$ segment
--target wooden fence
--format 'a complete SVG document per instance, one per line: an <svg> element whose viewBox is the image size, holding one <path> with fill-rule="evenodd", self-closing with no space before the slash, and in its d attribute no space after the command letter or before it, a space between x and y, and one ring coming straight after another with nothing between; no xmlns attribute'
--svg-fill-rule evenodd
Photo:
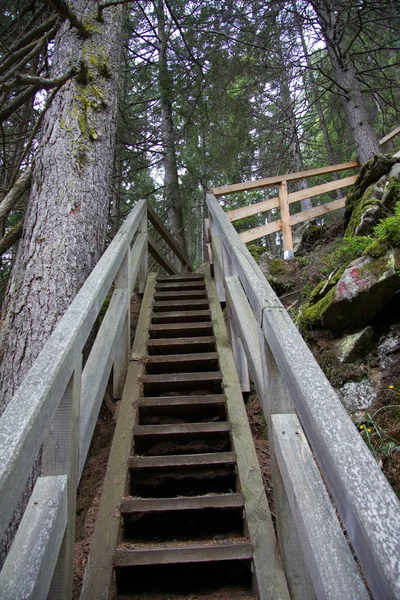
<svg viewBox="0 0 400 600"><path fill-rule="evenodd" d="M110 375L113 370L113 392L115 400L121 396L130 353L130 299L137 279L142 292L147 276L148 250L168 273L176 273L177 269L163 255L148 236L147 217L181 262L183 271L191 269L187 259L152 209L142 200L135 206L50 337L0 419L0 539L4 535L35 461L42 446L42 472L36 483L15 538L0 575L0 598L4 600L53 598L58 600L71 598L76 493ZM82 371L82 351L105 299L111 289L112 297L88 358Z"/></svg>
<svg viewBox="0 0 400 600"><path fill-rule="evenodd" d="M292 226L297 224L345 207L345 198L340 199L291 215L289 208L290 204L328 192L346 187L354 184L357 176L350 176L288 194L287 183L359 167L358 161L344 163L295 173L291 173L263 179L216 188L211 191L217 197L234 193L278 186L279 196L267 200L227 212L227 217L231 222L274 209L280 208L280 218L258 227L246 231L240 234L241 239L246 243L271 234L278 231L282 231L284 258L293 258Z"/></svg>
<svg viewBox="0 0 400 600"><path fill-rule="evenodd" d="M278 196L261 202L239 208L226 213L231 222L278 208L280 209L280 218L261 226L250 229L240 234L241 239L246 243L282 230L284 258L293 258L292 226L345 207L346 198L335 200L295 214L290 214L289 204L353 185L357 177L356 175L343 178L288 194L287 183L297 181L359 167L359 161L353 161L300 172L292 173L236 184L215 188L211 192L217 197L242 192L278 186ZM400 126L378 141L382 146L400 134Z"/></svg>
<svg viewBox="0 0 400 600"><path fill-rule="evenodd" d="M247 387L248 367L252 375L268 426L278 538L292 600L328 599L333 600L365 600L369 598L338 520L337 509L376 600L400 600L400 503L328 381L287 313L222 209L214 195L207 194L207 203L210 215L208 238L220 300L227 303L234 338L233 351L243 390ZM331 502L329 492L335 500L335 508Z"/></svg>

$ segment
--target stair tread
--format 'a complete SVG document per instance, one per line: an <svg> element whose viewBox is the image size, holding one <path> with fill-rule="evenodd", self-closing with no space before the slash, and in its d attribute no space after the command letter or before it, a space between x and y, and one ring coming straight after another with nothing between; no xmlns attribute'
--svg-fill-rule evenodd
<svg viewBox="0 0 400 600"><path fill-rule="evenodd" d="M192 281L184 280L179 281L165 281L161 282L157 281L156 288L157 291L162 291L168 289L174 290L187 289L204 289L205 287L204 280L190 280Z"/></svg>
<svg viewBox="0 0 400 600"><path fill-rule="evenodd" d="M216 339L215 336L190 336L186 337L166 338L156 338L148 340L148 347L157 346L164 346L169 345L173 346L175 345L190 344L215 343Z"/></svg>
<svg viewBox="0 0 400 600"><path fill-rule="evenodd" d="M157 276L157 282L174 281L198 280L204 280L204 275L202 274L187 274L183 275L177 275L161 276Z"/></svg>
<svg viewBox="0 0 400 600"><path fill-rule="evenodd" d="M218 352L202 352L200 353L193 353L189 355L176 354L154 355L148 357L146 362L151 364L168 363L191 362L195 362L201 360L218 360Z"/></svg>
<svg viewBox="0 0 400 600"><path fill-rule="evenodd" d="M180 331L178 330L197 329L203 329L212 327L212 321L204 321L202 322L176 323L156 324L151 324L148 331L152 331L169 330L167 331L175 330Z"/></svg>
<svg viewBox="0 0 400 600"><path fill-rule="evenodd" d="M220 542L216 541L200 543L172 544L163 544L145 547L136 546L117 548L114 555L114 566L127 566L178 563L203 562L234 560L250 560L252 557L252 546L248 541L242 538L238 538L228 542Z"/></svg>
<svg viewBox="0 0 400 600"><path fill-rule="evenodd" d="M176 467L186 467L203 466L235 464L236 460L234 452L220 452L218 453L195 454L179 455L145 456L133 456L129 458L129 467L132 469L154 469Z"/></svg>
<svg viewBox="0 0 400 600"><path fill-rule="evenodd" d="M141 377L140 380L143 384L166 383L164 384L179 382L191 382L198 381L200 382L222 380L222 375L221 371L210 371L208 372L193 372L175 373L153 374L147 374Z"/></svg>
<svg viewBox="0 0 400 600"><path fill-rule="evenodd" d="M185 290L179 291L181 290L173 291L155 291L155 299L164 298L170 298L175 296L179 299L187 297L194 299L199 298L207 298L206 289L202 290Z"/></svg>
<svg viewBox="0 0 400 600"><path fill-rule="evenodd" d="M153 512L160 512L184 510L191 510L211 508L240 508L244 507L244 498L242 494L237 494L233 493L229 494L168 498L152 498L148 499L136 498L123 498L120 509L122 513Z"/></svg>
<svg viewBox="0 0 400 600"><path fill-rule="evenodd" d="M152 319L157 318L157 319L166 318L182 318L201 317L210 316L210 310L200 309L202 310L181 311L177 311L157 312L152 314Z"/></svg>
<svg viewBox="0 0 400 600"><path fill-rule="evenodd" d="M211 433L226 432L230 430L230 424L226 422L211 422L209 423L195 423L173 424L151 425L139 425L134 428L134 436L175 435L199 433Z"/></svg>
<svg viewBox="0 0 400 600"><path fill-rule="evenodd" d="M172 301L168 300L162 301L155 301L153 304L153 314L158 311L158 309L178 308L182 311L191 311L192 307L201 306L205 306L209 307L209 302L207 298L202 299L185 299L181 300L177 299ZM183 309L182 306L189 306L189 309Z"/></svg>
<svg viewBox="0 0 400 600"><path fill-rule="evenodd" d="M165 406L198 405L221 404L225 404L226 398L224 394L217 394L213 395L201 395L179 396L153 397L145 397L139 399L139 407L148 407L153 408Z"/></svg>

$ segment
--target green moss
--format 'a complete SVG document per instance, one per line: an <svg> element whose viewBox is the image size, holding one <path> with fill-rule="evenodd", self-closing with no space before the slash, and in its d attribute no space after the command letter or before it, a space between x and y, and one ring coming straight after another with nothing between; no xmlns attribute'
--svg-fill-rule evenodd
<svg viewBox="0 0 400 600"><path fill-rule="evenodd" d="M266 251L267 250L263 247L255 244L251 244L247 246L247 248L251 255L255 260L258 264L260 258Z"/></svg>
<svg viewBox="0 0 400 600"><path fill-rule="evenodd" d="M387 251L387 246L382 240L378 239L376 239L364 250L364 254L373 258L379 258L385 255Z"/></svg>
<svg viewBox="0 0 400 600"><path fill-rule="evenodd" d="M395 261L393 253L388 256L382 256L374 259L370 261L363 267L359 269L359 276L361 279L366 278L370 274L374 275L378 279L384 275L389 269L393 269L395 265Z"/></svg>
<svg viewBox="0 0 400 600"><path fill-rule="evenodd" d="M350 219L345 232L345 237L355 236L355 233L361 222L364 214L369 208L374 207L378 205L381 206L381 202L374 197L373 193L374 189L371 185L364 193L361 199L354 205Z"/></svg>
<svg viewBox="0 0 400 600"><path fill-rule="evenodd" d="M395 246L400 246L400 200L396 205L394 210L394 214L385 219L381 220L374 228L373 234L382 241Z"/></svg>
<svg viewBox="0 0 400 600"><path fill-rule="evenodd" d="M313 305L306 305L302 310L297 320L297 324L300 330L306 330L316 326L320 326L322 323L322 317L325 311L332 302L334 298L335 289L333 286L324 297L320 301Z"/></svg>
<svg viewBox="0 0 400 600"><path fill-rule="evenodd" d="M270 261L268 266L269 270L270 273L272 277L276 277L280 275L282 271L282 262L279 258L275 258Z"/></svg>
<svg viewBox="0 0 400 600"><path fill-rule="evenodd" d="M300 329L304 331L313 327L321 325L323 315L326 309L331 303L333 301L336 285L347 267L347 264L343 266L328 280L321 281L314 289L311 293L309 300L303 307L298 317L297 324Z"/></svg>

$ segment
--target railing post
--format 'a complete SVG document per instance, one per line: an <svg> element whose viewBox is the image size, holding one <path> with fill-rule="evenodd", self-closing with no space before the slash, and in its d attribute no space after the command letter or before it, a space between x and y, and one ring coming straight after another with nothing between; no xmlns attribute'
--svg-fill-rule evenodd
<svg viewBox="0 0 400 600"><path fill-rule="evenodd" d="M115 279L115 289L122 289L126 294L126 316L120 339L117 345L113 368L113 395L114 399L121 399L129 360L130 344L130 248L128 247L123 261Z"/></svg>
<svg viewBox="0 0 400 600"><path fill-rule="evenodd" d="M250 393L250 386L249 371L247 359L242 342L237 324L233 312L227 302L228 311L228 315L233 355L236 369L239 379L242 393Z"/></svg>
<svg viewBox="0 0 400 600"><path fill-rule="evenodd" d="M290 506L275 454L273 443L271 415L276 414L286 414L295 412L289 393L280 373L278 366L267 343L263 330L259 329L263 379L264 395L261 399L263 410L267 423L270 447L271 463L277 530L278 540L284 565L287 582L292 600L315 600L315 595L306 568L303 552Z"/></svg>
<svg viewBox="0 0 400 600"><path fill-rule="evenodd" d="M211 239L211 244L213 263L214 278L216 285L219 299L221 303L225 303L226 299L224 284L224 265L223 260L222 245L221 240L215 229L213 225L212 219L210 217Z"/></svg>
<svg viewBox="0 0 400 600"><path fill-rule="evenodd" d="M279 200L280 206L281 226L283 239L284 253L284 259L288 259L293 258L294 254L293 249L292 233L291 229L290 220L289 204L288 200L287 181L283 181L279 183Z"/></svg>
<svg viewBox="0 0 400 600"><path fill-rule="evenodd" d="M140 266L139 274L138 278L139 286L139 293L143 295L145 288L147 279L148 269L148 260L147 241L146 243L146 250L144 253ZM148 221L147 210L140 223L139 232L144 234L147 239L148 233Z"/></svg>
<svg viewBox="0 0 400 600"><path fill-rule="evenodd" d="M240 332L235 317L234 312L229 305L225 287L225 277L237 276L237 272L233 265L229 255L223 242L221 243L222 255L222 259L224 279L224 292L226 297L228 312L227 316L229 321L232 347L236 370L239 378L242 393L246 393L250 392L250 384L248 363L246 355L240 335Z"/></svg>
<svg viewBox="0 0 400 600"><path fill-rule="evenodd" d="M70 600L72 593L73 562L75 535L76 503L76 495L78 480L79 454L79 420L82 366L82 356L80 355L71 378L64 393L45 440L42 455L42 476L63 475L68 475L67 521L67 525L54 573L48 596L49 600Z"/></svg>

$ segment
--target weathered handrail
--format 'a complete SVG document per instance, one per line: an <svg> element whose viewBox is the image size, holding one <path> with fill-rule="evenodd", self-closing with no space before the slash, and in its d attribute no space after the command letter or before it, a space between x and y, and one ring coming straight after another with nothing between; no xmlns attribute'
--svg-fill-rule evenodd
<svg viewBox="0 0 400 600"><path fill-rule="evenodd" d="M85 462L98 415L112 368L114 398L120 398L129 360L130 342L130 298L136 281L139 277L139 287L143 289L147 275L147 203L143 200L137 203L64 315L8 405L0 420L0 538L4 535L33 465L44 441L42 453L42 475L37 481L12 546L0 575L0 597L4 599L48 597L69 598L71 594L76 490ZM81 374L81 358L83 349L105 299L111 288L113 289L110 303L85 365ZM167 232L160 231L187 269L188 261Z"/></svg>
<svg viewBox="0 0 400 600"><path fill-rule="evenodd" d="M311 453L306 451L306 441L299 422L290 413L296 411L351 540L375 598L385 600L400 598L400 503L328 381L290 318L213 195L207 194L211 226L211 240L215 275L221 299L227 301L241 338L241 345L256 384L268 425L275 458L272 462L276 502L278 532L292 599L312 598L312 592L320 598L368 598L349 559L332 518L333 511L328 509L326 493L316 491L315 485L322 491L317 469L309 469ZM294 465L286 462L289 455L283 432L293 435L291 445L297 444L299 478L295 478ZM319 529L313 526L318 511L322 532L335 530L337 543L324 536L328 555L317 535ZM303 560L315 586L314 591L307 591L307 577L304 573ZM307 512L307 504L303 498L308 498L309 512L300 516L296 514L300 501ZM324 520L330 513L329 530L324 527ZM237 364L243 364L243 356L237 356ZM252 313L254 321L252 326L247 325Z"/></svg>

